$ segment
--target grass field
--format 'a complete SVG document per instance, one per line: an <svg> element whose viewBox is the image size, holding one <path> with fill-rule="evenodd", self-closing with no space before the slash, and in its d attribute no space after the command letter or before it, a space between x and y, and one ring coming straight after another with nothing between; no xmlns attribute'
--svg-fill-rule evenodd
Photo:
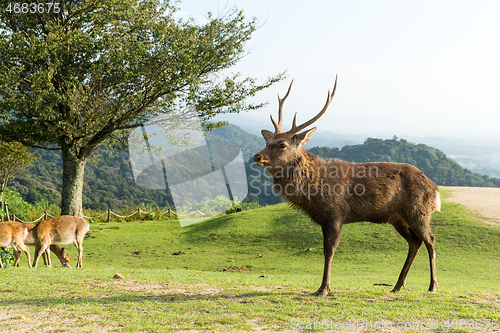
<svg viewBox="0 0 500 333"><path fill-rule="evenodd" d="M345 226L333 263L331 293L323 298L308 296L320 286L323 267L322 241L321 230L301 213L282 204L225 216L181 229L177 220L92 224L84 245L84 269L45 268L27 269L25 256L21 261L22 268L8 268L0 271L0 331L31 332L119 331L152 332L187 330L207 331L256 330L295 331L300 328L324 329L345 323L343 331L384 332L415 332L440 327L435 332L487 332L500 322L500 228L486 225L479 216L456 204L444 202L442 212L433 214L432 230L436 237L438 292L428 294L429 274L427 252L423 246L409 274L406 287L399 293L390 293L403 265L407 252L407 244L390 225L359 223ZM76 256L76 249L72 245L67 247L74 267ZM125 280L112 279L115 273L124 274Z"/></svg>

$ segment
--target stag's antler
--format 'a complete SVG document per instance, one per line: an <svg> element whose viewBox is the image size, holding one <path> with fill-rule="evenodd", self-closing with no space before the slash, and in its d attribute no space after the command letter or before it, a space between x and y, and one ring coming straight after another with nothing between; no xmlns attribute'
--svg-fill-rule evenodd
<svg viewBox="0 0 500 333"><path fill-rule="evenodd" d="M334 96L336 91L337 81L337 76L336 74L336 78L332 93L330 95L330 89L328 92L327 99L325 104L323 108L315 117L304 123L298 126L296 126L296 117L297 113L295 113L293 121L291 130L287 131L289 132L287 133L294 134L298 132L317 121L326 111ZM281 112L281 107L280 110Z"/></svg>
<svg viewBox="0 0 500 333"><path fill-rule="evenodd" d="M282 122L282 113L283 105L290 92L293 82L293 78L292 80L289 87L287 92L283 99L280 98L278 93L279 106L278 115L278 123L275 122L271 114L270 118L275 128L275 133L279 133L281 132Z"/></svg>

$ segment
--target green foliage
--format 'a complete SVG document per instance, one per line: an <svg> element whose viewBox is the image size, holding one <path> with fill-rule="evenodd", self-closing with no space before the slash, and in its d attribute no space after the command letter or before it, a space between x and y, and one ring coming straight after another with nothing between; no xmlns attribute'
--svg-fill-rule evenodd
<svg viewBox="0 0 500 333"><path fill-rule="evenodd" d="M255 202L240 202L236 207L240 209L242 211L254 209L260 208L262 207L259 203ZM229 212L234 212L234 209L233 209Z"/></svg>
<svg viewBox="0 0 500 333"><path fill-rule="evenodd" d="M144 189L136 185L133 176L128 152L123 150L113 150L108 147L99 147L95 149L96 157L92 163L86 164L83 193L83 208L103 212L109 208L116 210L121 210L127 207L137 207L141 205L150 205L158 207L174 208L169 190L156 190ZM39 149L34 152L37 158L26 170L17 174L9 183L9 187L20 193L26 201L31 203L47 201L53 205L59 205L61 201L62 179L62 160L60 151L44 150ZM235 126L230 125L208 132L208 140L234 142L240 145L244 158L250 160L253 155L261 149L264 144L259 137L247 133ZM258 190L249 186L249 196L243 201L248 202L255 201L262 205L282 202L281 198L273 195L270 191L269 178L263 170L255 167L251 168L252 162L248 161L245 165L248 174L259 180L251 184L256 185L268 181L268 197L262 190L260 196L253 194Z"/></svg>
<svg viewBox="0 0 500 333"><path fill-rule="evenodd" d="M100 2L76 1L61 3L60 14L24 15L2 11L0 17L0 110L3 117L0 129L2 135L12 140L18 139L31 145L60 145L64 142L79 148L78 157L88 156L93 147L112 136L114 131L129 129L156 115L173 111L176 103L195 105L203 119L207 120L219 113L260 108L263 104L245 104L244 100L281 79L282 75L270 78L260 86L251 78L240 79L238 73L224 77L220 72L235 65L245 52L245 45L256 28L256 18L247 20L242 12L235 9L216 17L209 13L205 24L198 24L191 20L183 21L173 17L177 9L170 1L109 0ZM72 20L62 19L70 15Z"/></svg>
<svg viewBox="0 0 500 333"><path fill-rule="evenodd" d="M463 168L456 162L450 159L441 151L423 144L418 144L410 143L403 139L399 140L396 138L386 140L370 138L361 145L346 146L341 149L324 147L316 147L309 150L310 153L325 158L337 158L351 162L389 162L406 163L414 165L424 172L426 175L438 185L449 186L467 186L490 187L500 187L500 179L478 174Z"/></svg>
<svg viewBox="0 0 500 333"><path fill-rule="evenodd" d="M217 196L216 199L195 203L188 203L176 209L178 213L183 214L195 211L199 211L203 214L211 214L211 216L215 212L226 211L225 207L229 206L231 205L231 201L222 196Z"/></svg>
<svg viewBox="0 0 500 333"><path fill-rule="evenodd" d="M46 212L50 215L56 216L60 214L60 209L56 205L52 204L45 200L38 201L31 205L23 200L20 194L7 189L6 196L10 215L16 214L16 217L29 222L36 220ZM112 212L120 216L111 215L112 221L133 221L139 219L139 215L137 215L138 208L142 211L140 215L140 220L157 220L176 219L176 211L172 210L169 214L168 208L161 208L153 203L143 203L133 208L129 206L125 206L120 210L114 210ZM204 214L208 214L216 212L224 214L229 214L245 210L260 208L259 204L255 202L241 202L237 205L224 212L225 208L232 205L231 201L221 196L214 200L181 207L181 211L186 211L190 212L197 210ZM93 223L100 222L106 222L108 217L106 211L98 211L91 209L86 209L83 216L89 216L89 222ZM0 209L0 216L6 217L6 213Z"/></svg>
<svg viewBox="0 0 500 333"><path fill-rule="evenodd" d="M33 205L34 210L41 211L57 211L59 208L55 204L49 203L49 201L45 199L41 199L41 200L35 202Z"/></svg>
<svg viewBox="0 0 500 333"><path fill-rule="evenodd" d="M3 208L3 201L4 203L3 195L9 179L15 174L22 171L36 158L33 153L28 151L26 147L17 142L7 143L0 140L0 194Z"/></svg>
<svg viewBox="0 0 500 333"><path fill-rule="evenodd" d="M15 259L13 254L12 249L9 249L5 250L1 248L0 249L0 259L5 267L8 266L12 266L13 262L14 264L14 259Z"/></svg>
<svg viewBox="0 0 500 333"><path fill-rule="evenodd" d="M239 73L228 74L227 70L236 64L245 53L245 46L258 26L255 18L247 19L242 11L234 9L217 16L208 13L205 24L175 18L176 6L169 1L155 0L114 0L92 1L79 0L60 3L60 12L26 15L5 11L0 11L0 137L7 141L18 141L28 146L62 150L66 176L62 185L61 208L65 214L81 214L82 203L80 197L83 179L77 176L96 147L104 144L121 146L132 129L159 115L180 116L187 106L195 107L202 122L207 122L217 114L262 108L265 103L247 104L245 100L283 78L283 74L270 77L259 85L254 78L241 78ZM102 210L120 203L110 197L108 203L94 202ZM44 195L39 192L32 192L32 201L40 200Z"/></svg>
<svg viewBox="0 0 500 333"><path fill-rule="evenodd" d="M218 196L213 200L208 200L203 202L197 203L189 203L182 206L177 209L177 212L182 214L183 213L195 212L200 213L206 215L206 214L211 215L218 212L225 212L226 214L235 213L233 212L260 208L261 206L256 202L241 202L237 205L234 204L234 202L222 196ZM232 207L228 211L226 207ZM239 200L236 197L235 200Z"/></svg>
<svg viewBox="0 0 500 333"><path fill-rule="evenodd" d="M157 190L142 189L135 184L129 160L128 152L120 150L111 150L97 147L96 152L100 155L96 162L87 164L85 171L83 194L83 208L99 211L104 211L110 208L114 210L123 209L127 206L137 207L142 204L164 207L172 206L169 192ZM36 150L36 154L39 158L23 172L19 173L9 183L10 188L20 193L26 201L31 203L47 201L51 205L59 205L61 201L62 179L62 159L59 151Z"/></svg>
<svg viewBox="0 0 500 333"><path fill-rule="evenodd" d="M6 189L4 196L5 202L8 203L9 215L15 214L19 218L24 220L30 217L30 213L33 211L33 206L26 202L25 202L23 198L19 193L9 189Z"/></svg>

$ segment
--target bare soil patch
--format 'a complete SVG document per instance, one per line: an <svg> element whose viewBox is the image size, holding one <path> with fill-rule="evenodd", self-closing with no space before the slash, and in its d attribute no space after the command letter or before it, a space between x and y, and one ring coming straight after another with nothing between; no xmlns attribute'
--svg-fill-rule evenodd
<svg viewBox="0 0 500 333"><path fill-rule="evenodd" d="M440 187L450 191L451 197L444 199L444 200L464 205L468 208L490 219L485 223L500 226L500 188L474 187L445 186L447 187Z"/></svg>

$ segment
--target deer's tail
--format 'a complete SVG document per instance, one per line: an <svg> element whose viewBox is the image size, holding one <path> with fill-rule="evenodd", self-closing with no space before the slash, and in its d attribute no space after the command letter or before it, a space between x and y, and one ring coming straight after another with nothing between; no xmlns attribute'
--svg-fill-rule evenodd
<svg viewBox="0 0 500 333"><path fill-rule="evenodd" d="M436 190L436 199L435 197L436 210L440 212L441 210L441 200L439 190Z"/></svg>

